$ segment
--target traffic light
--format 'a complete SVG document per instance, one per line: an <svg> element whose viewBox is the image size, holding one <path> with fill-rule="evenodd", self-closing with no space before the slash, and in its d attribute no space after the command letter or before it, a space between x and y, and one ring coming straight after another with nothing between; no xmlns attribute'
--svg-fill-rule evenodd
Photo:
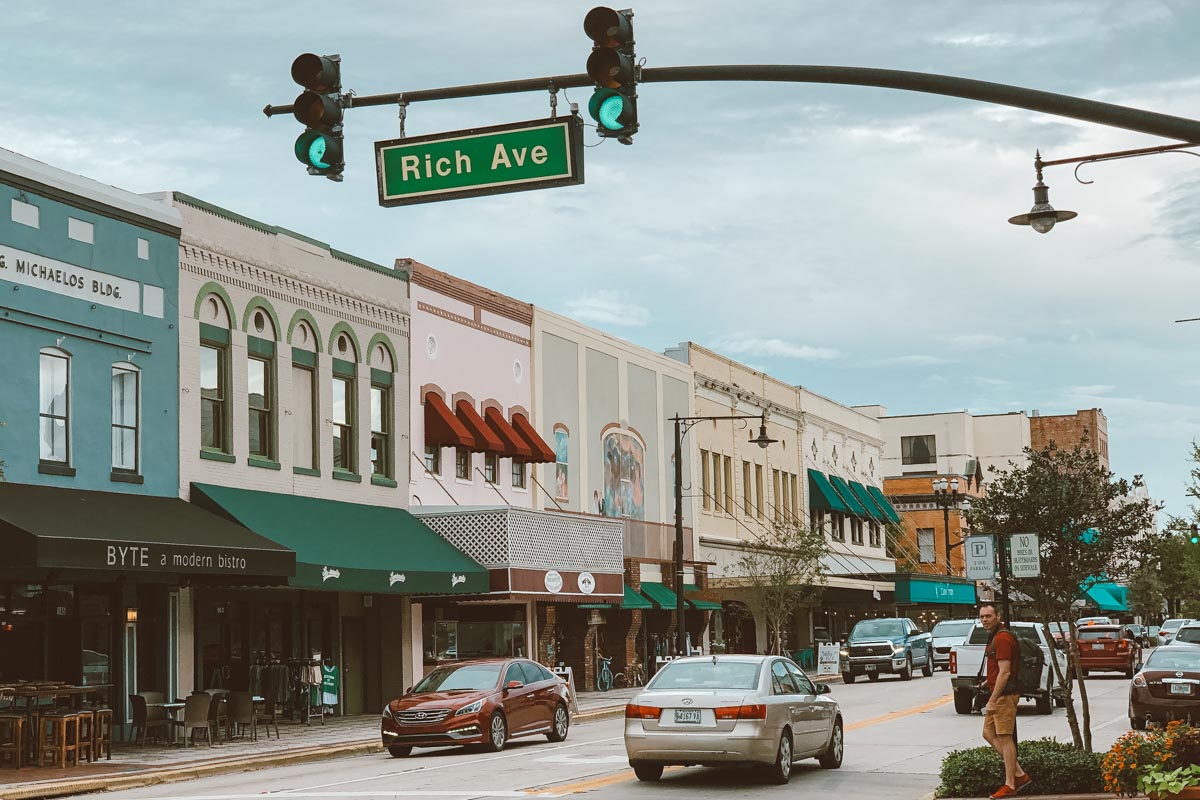
<svg viewBox="0 0 1200 800"><path fill-rule="evenodd" d="M294 148L297 159L307 167L310 175L320 175L335 181L341 181L345 165L343 155L343 111L341 95L340 56L305 53L296 58L291 67L291 75L294 81L305 89L294 102L293 111L295 118L307 127L297 139Z"/></svg>
<svg viewBox="0 0 1200 800"><path fill-rule="evenodd" d="M638 73L634 50L633 11L628 9L618 11L605 7L595 7L587 14L584 21L584 31L594 43L592 52L587 61L587 73L597 86L588 104L590 116L596 121L600 137L615 138L623 144L632 144L632 136L638 131L636 86Z"/></svg>
<svg viewBox="0 0 1200 800"><path fill-rule="evenodd" d="M1200 544L1200 532L1198 530L1196 525L1192 525L1190 529L1189 544L1196 545Z"/></svg>

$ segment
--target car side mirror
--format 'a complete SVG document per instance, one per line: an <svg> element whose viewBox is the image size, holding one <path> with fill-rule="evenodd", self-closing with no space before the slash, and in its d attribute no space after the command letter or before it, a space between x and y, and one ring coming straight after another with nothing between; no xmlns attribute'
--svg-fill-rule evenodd
<svg viewBox="0 0 1200 800"><path fill-rule="evenodd" d="M816 695L821 695L828 694L832 691L829 685L825 683L815 683Z"/></svg>
<svg viewBox="0 0 1200 800"><path fill-rule="evenodd" d="M409 687L408 687L404 690L404 694L407 694L411 693L413 687L411 686Z"/></svg>
<svg viewBox="0 0 1200 800"><path fill-rule="evenodd" d="M521 689L524 685L521 681L517 680L512 680L507 683L505 687L506 691L509 690Z"/></svg>

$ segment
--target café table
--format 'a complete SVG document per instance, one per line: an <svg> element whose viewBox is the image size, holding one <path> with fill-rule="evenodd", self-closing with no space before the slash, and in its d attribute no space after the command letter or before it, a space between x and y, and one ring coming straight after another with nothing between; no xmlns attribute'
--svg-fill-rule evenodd
<svg viewBox="0 0 1200 800"><path fill-rule="evenodd" d="M77 686L47 682L40 683L18 684L13 690L14 708L16 699L24 699L24 711L27 718L27 730L31 731L28 750L31 758L34 754L39 733L34 727L34 714L41 700L70 697L72 710L76 711L80 710L85 696L102 692L107 695L113 684L96 684L84 686Z"/></svg>
<svg viewBox="0 0 1200 800"><path fill-rule="evenodd" d="M178 711L185 709L186 703L182 701L176 701L172 702L158 702L146 704L147 709L155 708L159 708L163 709L174 719ZM170 745L178 744L175 740L175 726L170 727Z"/></svg>

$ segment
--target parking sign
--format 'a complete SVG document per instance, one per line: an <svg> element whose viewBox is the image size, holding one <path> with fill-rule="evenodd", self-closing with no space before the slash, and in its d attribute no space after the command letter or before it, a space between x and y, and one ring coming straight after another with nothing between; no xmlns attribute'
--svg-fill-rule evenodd
<svg viewBox="0 0 1200 800"><path fill-rule="evenodd" d="M966 555L966 578L973 580L990 580L996 577L993 541L992 536L967 536L965 540L964 548Z"/></svg>

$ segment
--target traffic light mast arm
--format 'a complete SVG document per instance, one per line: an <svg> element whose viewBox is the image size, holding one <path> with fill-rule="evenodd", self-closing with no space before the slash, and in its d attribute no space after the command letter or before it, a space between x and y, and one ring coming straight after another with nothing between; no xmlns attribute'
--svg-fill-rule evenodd
<svg viewBox="0 0 1200 800"><path fill-rule="evenodd" d="M1038 90L957 77L907 71L855 67L796 65L715 65L699 66L644 68L640 70L638 83L750 81L836 84L888 88L957 97L1081 120L1187 142L1200 141L1200 121ZM402 98L407 103L529 92L544 92L551 81L558 88L592 87L593 83L586 73L353 97L351 108L395 104ZM292 112L292 105L267 106L263 110L266 116Z"/></svg>

